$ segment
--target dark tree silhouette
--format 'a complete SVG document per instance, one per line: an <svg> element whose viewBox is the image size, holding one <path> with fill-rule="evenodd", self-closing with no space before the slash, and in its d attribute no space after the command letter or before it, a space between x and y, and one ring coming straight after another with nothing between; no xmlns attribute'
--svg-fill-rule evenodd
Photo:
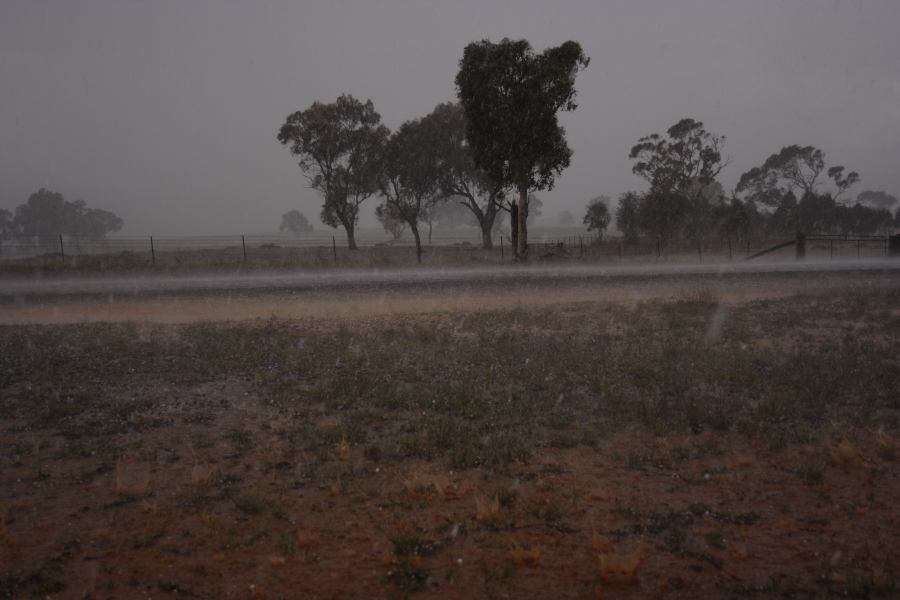
<svg viewBox="0 0 900 600"><path fill-rule="evenodd" d="M557 176L569 165L572 152L565 140L565 133L556 116L559 111L570 111L576 109L574 84L577 72L588 65L589 60L578 43L571 40L536 55L528 41L503 39L499 44L486 40L470 43L464 50L456 80L458 95L466 116L466 137L476 165L485 171L490 179L505 187L513 187L518 193L518 236L516 254L519 259L527 259L528 192L533 189L551 189Z"/></svg>
<svg viewBox="0 0 900 600"><path fill-rule="evenodd" d="M611 216L606 203L607 197L601 196L591 200L588 204L586 209L586 213L583 219L583 224L587 226L588 231L596 231L601 238L611 220Z"/></svg>
<svg viewBox="0 0 900 600"><path fill-rule="evenodd" d="M427 118L436 130L437 150L440 161L438 174L443 195L448 203L459 203L470 211L482 233L482 247L489 250L493 247L492 234L496 218L500 211L504 190L503 184L493 181L484 170L476 166L465 137L466 129L464 112L460 104L439 104Z"/></svg>
<svg viewBox="0 0 900 600"><path fill-rule="evenodd" d="M331 227L344 226L350 249L356 249L355 232L361 203L378 191L378 178L383 148L389 132L381 123L381 119L370 99L363 103L348 95L341 95L333 104L315 102L307 110L296 112L288 116L277 137L299 159L299 166L310 182L310 187L317 190L324 198L321 216L322 222Z"/></svg>
<svg viewBox="0 0 900 600"><path fill-rule="evenodd" d="M778 153L770 155L761 166L753 168L741 175L734 191L745 194L746 198L770 207L776 207L787 192L799 193L801 198L811 194L815 195L821 182L821 176L825 168L825 154L820 149L810 146L791 145L782 148ZM827 170L826 175L832 179L837 190L835 199L860 180L858 173L852 172L844 174L844 166L834 166Z"/></svg>
<svg viewBox="0 0 900 600"><path fill-rule="evenodd" d="M413 234L416 246L417 260L421 263L422 247L419 225L430 208L442 198L438 175L439 163L438 146L435 142L440 130L433 121L426 118L405 122L390 138L386 144L379 186L384 200L380 210L385 217L405 222Z"/></svg>

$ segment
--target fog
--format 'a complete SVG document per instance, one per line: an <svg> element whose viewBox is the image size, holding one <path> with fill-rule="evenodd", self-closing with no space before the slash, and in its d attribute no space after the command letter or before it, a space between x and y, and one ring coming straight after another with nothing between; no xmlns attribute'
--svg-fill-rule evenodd
<svg viewBox="0 0 900 600"><path fill-rule="evenodd" d="M129 2L4 0L0 10L0 207L11 210L41 186L118 213L125 220L124 234L208 234L273 231L285 210L300 209L319 230L319 196L307 186L294 159L274 138L286 115L317 100L332 101L341 93L372 99L389 128L429 112L437 103L456 99L453 82L464 45L477 39L527 38L537 50L574 38L593 61L577 81L579 109L561 116L575 157L552 191L543 193L546 219L567 208L579 219L588 200L600 194L612 196L645 185L631 173L628 150L641 135L662 131L687 115L704 122L708 130L728 137L724 150L733 160L719 179L728 190L741 174L787 144L809 144L825 150L829 162L859 171L863 181L852 193L874 188L900 193L900 5L895 0L763 2L571 2L549 8L548 2L365 2L313 3ZM374 227L374 197L367 202L361 225Z"/></svg>

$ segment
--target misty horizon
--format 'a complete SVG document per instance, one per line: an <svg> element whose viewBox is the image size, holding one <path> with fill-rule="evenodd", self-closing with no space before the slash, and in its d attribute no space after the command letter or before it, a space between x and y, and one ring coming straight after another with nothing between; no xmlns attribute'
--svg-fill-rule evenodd
<svg viewBox="0 0 900 600"><path fill-rule="evenodd" d="M589 199L647 187L632 171L627 152L640 136L663 131L683 117L698 119L710 131L727 137L723 152L732 159L719 180L730 191L741 174L787 144L813 145L825 151L827 162L858 171L862 179L850 196L870 188L900 194L900 73L899 5L894 2L696 2L674 6L658 2L565 5L548 16L544 3L516 3L514 12L501 3L410 6L397 2L308 7L287 3L224 7L214 3L116 3L6 2L0 12L0 208L12 210L41 187L116 213L124 219L122 234L194 235L276 231L283 213L299 209L318 230L329 229L319 221L321 200L275 137L285 116L316 101L331 102L342 93L373 101L385 124L393 130L406 120L424 116L441 102L457 101L453 80L465 44L480 39L527 38L538 51L572 38L582 44L592 63L576 80L578 110L560 117L575 155L552 191L536 193L545 201L541 223L554 225L559 211L570 210L579 224ZM359 226L378 227L373 215L377 198L365 202Z"/></svg>

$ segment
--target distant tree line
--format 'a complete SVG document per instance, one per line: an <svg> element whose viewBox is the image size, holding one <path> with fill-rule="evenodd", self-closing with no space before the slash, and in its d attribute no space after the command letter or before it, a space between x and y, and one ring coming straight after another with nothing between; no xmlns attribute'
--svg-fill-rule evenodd
<svg viewBox="0 0 900 600"><path fill-rule="evenodd" d="M0 237L10 237L14 236L32 238L49 249L57 247L56 237L60 235L96 241L104 239L107 234L121 230L124 221L113 212L97 208L91 208L82 200L68 201L59 193L42 188L30 195L26 202L15 208L14 212L0 209Z"/></svg>
<svg viewBox="0 0 900 600"><path fill-rule="evenodd" d="M458 222L457 208L462 207L482 231L482 246L489 249L499 221L507 220L515 257L526 260L528 220L536 211L534 191L552 189L556 178L569 164L572 153L556 115L576 109L574 84L577 73L590 63L577 42L570 41L536 54L526 40L503 40L497 44L486 40L466 45L455 80L459 102L440 104L426 116L404 122L394 133L384 126L370 99L364 102L344 94L332 103L314 102L308 109L288 115L277 137L299 159L300 169L323 198L321 220L328 226L345 228L350 249L356 249L355 232L361 204L372 196L381 199L375 213L384 228L396 238L410 230L421 260L423 225L430 240L434 223ZM629 244L648 237L663 245L677 239L700 244L712 234L738 239L761 234L808 232L862 234L878 232L897 225L896 199L885 192L865 191L852 202L843 198L861 177L839 165L827 167L824 152L812 146L786 146L743 175L734 190L727 194L717 179L730 160L722 153L726 137L707 131L702 122L685 117L664 133L642 136L629 152L633 173L648 181L648 190L622 193L614 210L617 226ZM591 200L582 223L601 234L613 219L607 198ZM572 223L572 215L562 213L559 223ZM831 189L822 191L827 180Z"/></svg>
<svg viewBox="0 0 900 600"><path fill-rule="evenodd" d="M762 236L793 234L797 232L856 235L866 235L887 232L900 225L900 210L897 198L883 191L864 191L853 200L844 197L847 191L861 180L859 174L839 165L827 167L823 150L810 146L787 146L741 176L734 190L728 196L716 178L729 161L722 153L725 137L707 131L702 122L683 118L664 134L653 134L640 138L629 153L633 173L648 181L647 191L627 191L620 196L615 210L616 224L626 243L635 244L643 237L664 245L674 240L689 241L699 245L710 236L739 240ZM603 230L610 221L605 203L594 200L588 206L583 222L591 229ZM821 189L829 181L831 190Z"/></svg>

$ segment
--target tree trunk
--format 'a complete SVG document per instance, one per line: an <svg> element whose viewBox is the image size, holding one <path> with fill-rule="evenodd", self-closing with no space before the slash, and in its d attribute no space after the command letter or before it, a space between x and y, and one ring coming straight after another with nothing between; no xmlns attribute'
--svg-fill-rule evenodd
<svg viewBox="0 0 900 600"><path fill-rule="evenodd" d="M493 222L486 218L481 221L482 237L482 248L489 250L493 248L492 238Z"/></svg>
<svg viewBox="0 0 900 600"><path fill-rule="evenodd" d="M528 207L527 188L523 187L519 189L518 210L518 233L517 256L519 260L528 261L527 225Z"/></svg>
<svg viewBox="0 0 900 600"><path fill-rule="evenodd" d="M422 253L422 249L419 231L416 222L410 222L410 227L415 239L417 260L418 263L421 263Z"/></svg>
<svg viewBox="0 0 900 600"><path fill-rule="evenodd" d="M346 224L345 222L344 226L347 234L348 246L349 250L357 250L358 248L356 244L355 237L355 229L353 224Z"/></svg>
<svg viewBox="0 0 900 600"><path fill-rule="evenodd" d="M518 247L518 207L515 203L511 203L510 208L510 219L511 249L514 259L517 257Z"/></svg>

